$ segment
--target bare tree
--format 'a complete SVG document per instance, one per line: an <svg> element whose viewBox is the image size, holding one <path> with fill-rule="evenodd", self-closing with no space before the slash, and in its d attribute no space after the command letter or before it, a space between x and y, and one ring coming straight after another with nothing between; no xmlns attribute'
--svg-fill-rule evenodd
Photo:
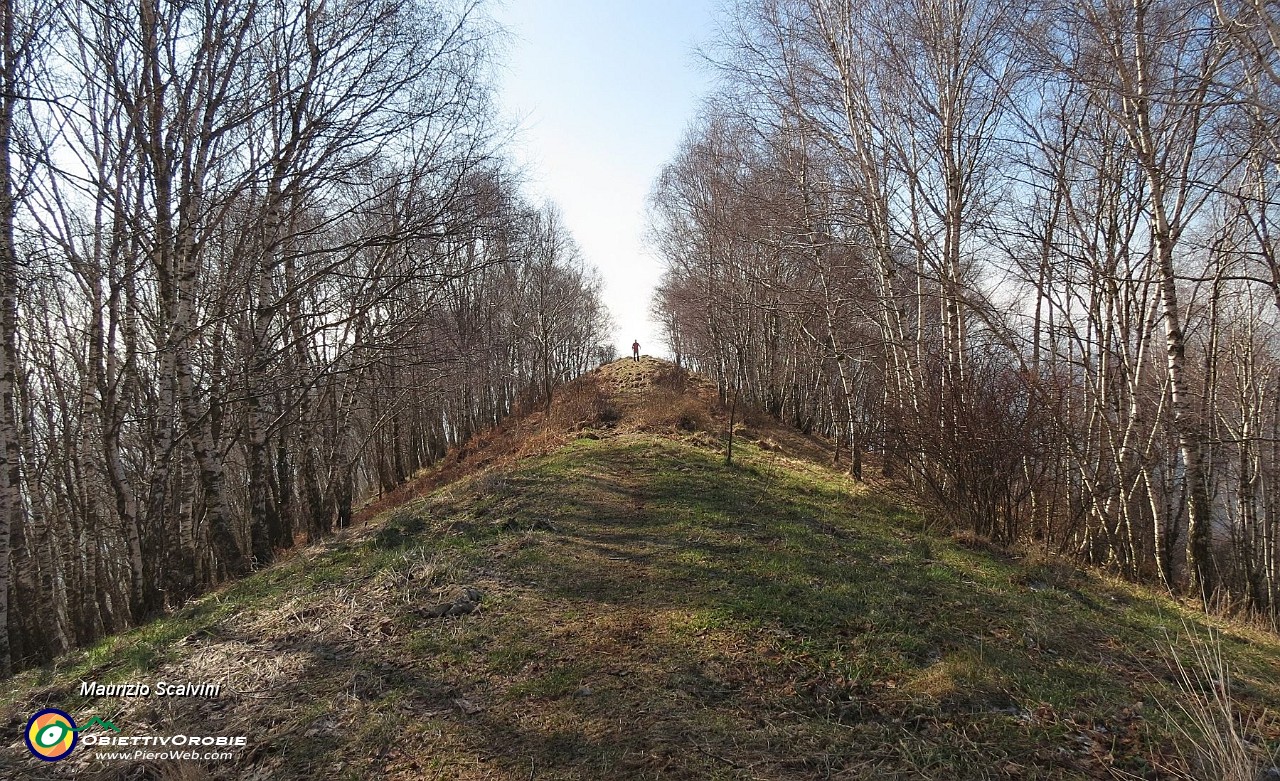
<svg viewBox="0 0 1280 781"><path fill-rule="evenodd" d="M733 340L748 339L743 389L772 413L819 409L815 428L840 443L859 427L876 430L886 470L905 462L907 479L960 524L1005 543L1026 538L1136 579L1152 578L1215 603L1234 598L1254 609L1275 610L1271 587L1276 551L1271 490L1271 379L1258 362L1275 348L1269 320L1256 322L1259 294L1280 303L1276 258L1276 27L1267 3L1181 0L1039 5L1028 10L1001 3L852 4L841 0L744 0L730 10L722 42L708 55L724 78L698 124L654 187L652 220L667 272L654 304L680 357L729 387ZM781 409L769 384L781 365L790 379ZM777 365L766 344L793 347Z"/></svg>

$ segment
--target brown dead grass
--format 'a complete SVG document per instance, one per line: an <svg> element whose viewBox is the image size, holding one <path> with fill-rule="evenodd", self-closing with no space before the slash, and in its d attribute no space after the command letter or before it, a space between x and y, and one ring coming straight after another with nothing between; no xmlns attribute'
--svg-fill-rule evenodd
<svg viewBox="0 0 1280 781"><path fill-rule="evenodd" d="M603 365L557 389L548 408L519 411L460 446L451 449L444 458L400 486L365 503L355 515L355 525L362 524L384 512L475 472L490 468L504 467L521 458L548 454L585 431L591 436L606 436L624 433L703 434L707 444L727 436L727 411L720 405L714 383L666 361L646 356L637 361L625 358ZM830 445L817 437L807 436L757 410L738 411L743 421L736 435L749 440L768 442L767 449L795 459L819 462L830 459ZM875 460L868 457L868 472Z"/></svg>
<svg viewBox="0 0 1280 781"><path fill-rule="evenodd" d="M1136 716L1146 692L1173 685L1150 675L1149 639L1159 615L1130 583L1128 600L1050 561L988 556L979 541L920 536L904 505L829 468L826 445L760 415L748 414L737 435L749 443L736 467L718 457L725 421L710 385L650 359L610 364L558 392L550 408L521 415L480 436L380 505L391 512L194 605L190 616L176 616L163 653L128 679L221 681L229 694L216 700L76 700L72 678L111 680L145 628L80 668L63 667L8 699L0 777L13 768L40 778L271 779L735 779L1168 778L1163 772L1136 775L1140 758L1170 755L1168 735ZM77 716L109 716L131 733L247 734L250 747L230 764L87 763L87 753L51 767L35 767L16 734L24 717L41 705L65 706ZM1239 687L1258 708L1276 701L1274 638L1259 636L1231 650L1245 661ZM433 618L428 611L466 586L484 594L477 612ZM689 432L680 417L701 411L706 427ZM1280 739L1273 724L1259 722L1258 730Z"/></svg>
<svg viewBox="0 0 1280 781"><path fill-rule="evenodd" d="M577 440L553 455L469 476L340 539L304 550L272 584L223 614L181 634L143 680L218 680L228 688L219 700L68 700L68 681L32 688L2 716L12 725L39 704L63 705L78 717L109 716L130 733L248 734L250 747L228 764L90 763L88 751L53 767L33 767L10 733L0 770L19 768L34 778L163 779L543 779L807 779L1102 778L1117 763L1132 772L1140 755L1167 756L1171 750L1146 722L1113 710L1140 707L1127 685L1161 686L1138 666L1111 667L1111 661L1132 660L1137 641L1105 637L1099 619L1115 632L1127 608L1051 607L1052 591L1000 590L1022 576L1013 563L976 556L942 537L914 546L908 530L876 520L888 509L861 500L867 489L820 465L748 446L740 466L730 467L683 435L607 434L609 441ZM433 619L425 611L465 585L484 593L480 611ZM554 519L557 530L498 531L508 516ZM1274 702L1273 685L1259 677L1250 696L1257 703ZM83 677L104 679L118 660L107 658ZM417 529L403 545L387 528ZM1095 633L1068 643L1067 631Z"/></svg>

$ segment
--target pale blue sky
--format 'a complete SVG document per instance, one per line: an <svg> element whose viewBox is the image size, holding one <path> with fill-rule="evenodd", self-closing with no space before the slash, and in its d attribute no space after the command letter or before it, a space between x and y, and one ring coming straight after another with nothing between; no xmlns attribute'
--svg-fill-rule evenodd
<svg viewBox="0 0 1280 781"><path fill-rule="evenodd" d="M527 171L529 195L557 203L587 260L601 270L606 285L605 298L616 323L615 340L620 353L629 353L632 340L638 338L645 353L664 354L666 350L648 315L649 300L659 275L658 264L643 245L645 199L655 177L673 153L702 96L710 89L711 76L698 63L694 51L711 37L720 0L651 0L636 2L600 0L499 0L489 12L509 32L500 70L500 97L507 115L520 122L515 159Z"/></svg>

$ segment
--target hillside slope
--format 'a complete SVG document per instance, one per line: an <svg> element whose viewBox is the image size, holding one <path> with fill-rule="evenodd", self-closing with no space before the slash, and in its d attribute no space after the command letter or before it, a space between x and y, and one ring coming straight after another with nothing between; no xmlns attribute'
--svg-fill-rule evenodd
<svg viewBox="0 0 1280 781"><path fill-rule="evenodd" d="M850 479L809 458L821 445L758 420L731 467L724 465L708 389L660 362L612 364L565 391L552 411L494 433L406 491L422 493L324 546L316 546L167 618L15 678L1 702L0 776L7 778L456 779L1173 778L1191 766L1180 757L1189 744L1164 712L1180 700L1169 663L1171 639L1189 657L1188 633L1205 636L1207 620L1140 589L1056 564L1006 558L929 534L912 511L888 492ZM102 759L86 744L58 763L37 762L22 743L28 716L43 707L61 708L82 725L98 716L126 735L246 735L246 745L220 760ZM1280 644L1274 636L1226 625L1220 644L1231 666L1233 692L1259 743L1280 738L1267 712L1280 704ZM218 698L80 696L81 682L220 682Z"/></svg>

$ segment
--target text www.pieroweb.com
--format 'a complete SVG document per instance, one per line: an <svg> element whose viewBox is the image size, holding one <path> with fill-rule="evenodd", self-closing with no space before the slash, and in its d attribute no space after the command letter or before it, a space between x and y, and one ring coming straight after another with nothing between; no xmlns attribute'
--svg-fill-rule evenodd
<svg viewBox="0 0 1280 781"><path fill-rule="evenodd" d="M186 760L205 761L228 761L234 758L234 752L227 751L205 752L185 750L158 751L142 749L138 749L130 751L98 751L93 755L95 759L102 761L136 761L141 760L182 761Z"/></svg>

